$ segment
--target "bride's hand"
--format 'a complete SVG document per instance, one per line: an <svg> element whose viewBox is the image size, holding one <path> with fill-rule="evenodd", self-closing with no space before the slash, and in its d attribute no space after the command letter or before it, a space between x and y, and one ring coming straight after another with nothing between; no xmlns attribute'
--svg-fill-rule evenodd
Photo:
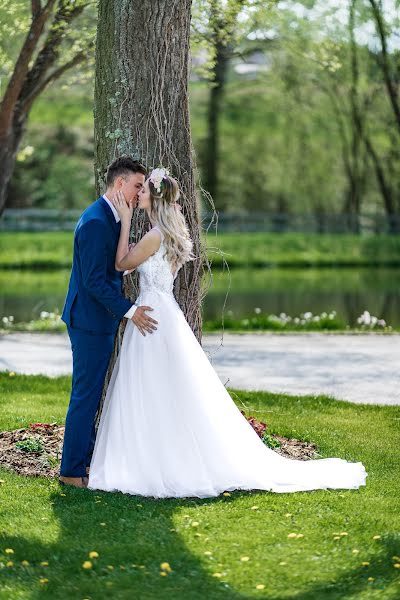
<svg viewBox="0 0 400 600"><path fill-rule="evenodd" d="M133 213L133 209L132 205L127 203L126 199L122 191L120 189L111 200L113 205L117 211L120 218L121 222L129 224L131 223Z"/></svg>

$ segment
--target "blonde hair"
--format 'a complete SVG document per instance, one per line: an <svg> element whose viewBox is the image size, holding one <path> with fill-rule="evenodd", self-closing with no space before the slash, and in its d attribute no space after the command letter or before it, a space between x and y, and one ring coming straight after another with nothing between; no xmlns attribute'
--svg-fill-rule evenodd
<svg viewBox="0 0 400 600"><path fill-rule="evenodd" d="M172 268L175 273L186 262L194 258L192 251L193 245L185 219L182 213L175 205L180 196L180 191L178 183L175 179L169 176L165 176L162 180L159 193L150 179L149 181L150 198L151 208L151 216L156 222L163 235L163 239L166 250L166 257Z"/></svg>

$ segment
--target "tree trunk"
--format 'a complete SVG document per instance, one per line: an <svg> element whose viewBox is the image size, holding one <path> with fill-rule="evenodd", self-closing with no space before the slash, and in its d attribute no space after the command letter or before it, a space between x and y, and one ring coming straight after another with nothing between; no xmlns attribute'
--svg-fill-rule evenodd
<svg viewBox="0 0 400 600"><path fill-rule="evenodd" d="M96 52L95 107L95 174L98 194L104 189L104 175L107 165L118 155L127 154L141 161L148 167L165 166L178 179L182 193L180 201L194 244L195 259L182 267L175 282L175 296L197 338L201 340L200 288L202 269L199 219L194 179L194 169L189 117L188 94L189 40L191 13L191 0L100 0ZM136 240L143 234L144 218L137 210L133 222L132 236ZM106 389L122 337L124 326L122 321L106 380ZM137 291L135 278L129 276L126 294L133 300ZM102 403L97 414L97 425L101 413Z"/></svg>
<svg viewBox="0 0 400 600"><path fill-rule="evenodd" d="M21 114L14 114L13 122L12 125L4 135L0 135L0 163L1 167L0 172L0 215L3 210L5 205L8 185L15 168L16 157L20 143L25 131L27 118L26 112Z"/></svg>
<svg viewBox="0 0 400 600"><path fill-rule="evenodd" d="M197 200L196 200L188 102L189 39L191 12L191 0L113 0L100 0L96 55L95 102L95 170L98 193L104 185L104 173L108 164L118 155L127 154L142 161L149 167L162 165L169 168L171 172L179 181L182 193L180 202L194 242L194 252L197 258L183 267L178 275L175 286L176 298L197 338L201 339L200 283L202 268ZM142 221L136 215L135 237L140 236Z"/></svg>
<svg viewBox="0 0 400 600"><path fill-rule="evenodd" d="M208 125L208 134L205 146L203 162L204 166L204 178L206 191L210 194L214 201L217 200L217 208L223 211L226 207L226 203L218 199L218 172L220 147L219 140L219 129L223 96L229 59L231 52L231 48L226 46L223 42L217 41L215 48L215 61L209 98L207 119Z"/></svg>

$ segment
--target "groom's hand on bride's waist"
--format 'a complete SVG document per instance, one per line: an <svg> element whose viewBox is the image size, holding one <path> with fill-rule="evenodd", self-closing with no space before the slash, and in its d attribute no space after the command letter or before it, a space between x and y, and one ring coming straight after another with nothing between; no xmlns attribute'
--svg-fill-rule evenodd
<svg viewBox="0 0 400 600"><path fill-rule="evenodd" d="M152 311L153 309L148 306L139 306L136 310L134 314L131 318L132 322L136 325L142 335L145 336L146 332L151 333L157 329L156 325L159 323L157 321L146 314L146 311Z"/></svg>

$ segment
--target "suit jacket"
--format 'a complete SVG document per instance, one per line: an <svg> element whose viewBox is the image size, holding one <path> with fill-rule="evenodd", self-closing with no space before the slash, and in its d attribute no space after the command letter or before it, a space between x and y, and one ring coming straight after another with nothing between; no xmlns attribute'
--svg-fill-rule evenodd
<svg viewBox="0 0 400 600"><path fill-rule="evenodd" d="M73 262L68 291L61 319L70 327L87 331L96 334L111 334L116 332L120 320L133 304L123 296L122 287L123 273L115 270L115 258L120 232L120 223L116 223L113 213L104 198L100 197L82 213L75 229L74 240Z"/></svg>

